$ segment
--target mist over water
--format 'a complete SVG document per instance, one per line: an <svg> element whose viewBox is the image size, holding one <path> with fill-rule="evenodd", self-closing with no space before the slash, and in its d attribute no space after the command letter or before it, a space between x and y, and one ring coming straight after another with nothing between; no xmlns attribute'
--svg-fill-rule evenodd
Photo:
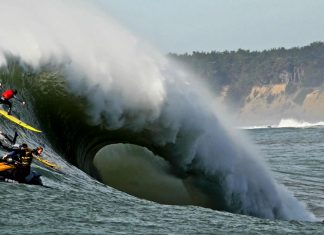
<svg viewBox="0 0 324 235"><path fill-rule="evenodd" d="M228 118L219 104L215 102L211 93L195 76L177 68L176 64L165 57L125 29L100 8L97 2L75 1L19 1L10 0L1 2L0 13L0 66L6 66L8 55L19 58L23 64L31 65L36 71L41 70L44 65L63 68L67 85L73 95L85 97L92 124L105 126L106 130L129 130L133 133L147 133L152 150L159 149L158 153L174 167L182 170L188 175L194 174L201 185L201 190L216 202L221 195L224 205L220 208L234 212L269 218L313 220L314 216L283 186L276 183L256 149L247 141L244 135L233 130L225 123Z"/></svg>

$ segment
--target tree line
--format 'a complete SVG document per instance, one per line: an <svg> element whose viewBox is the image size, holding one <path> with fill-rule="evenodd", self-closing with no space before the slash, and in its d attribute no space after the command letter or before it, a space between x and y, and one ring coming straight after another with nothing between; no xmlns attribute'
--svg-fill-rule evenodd
<svg viewBox="0 0 324 235"><path fill-rule="evenodd" d="M324 42L314 42L309 45L302 47L296 47L288 49L282 48L277 48L261 51L253 51L240 49L236 51L229 51L219 52L215 51L209 52L199 52L195 51L190 54L181 54L169 53L170 57L188 66L209 83L216 92L219 92L224 86L229 85L228 97L234 101L239 101L248 94L253 86L258 85L269 85L277 83L287 83L290 90L296 89L298 87L315 87L322 86L324 82Z"/></svg>

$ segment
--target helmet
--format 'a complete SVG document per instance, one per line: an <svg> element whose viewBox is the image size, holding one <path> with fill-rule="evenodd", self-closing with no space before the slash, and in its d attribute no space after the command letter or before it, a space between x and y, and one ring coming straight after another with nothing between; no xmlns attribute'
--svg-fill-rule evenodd
<svg viewBox="0 0 324 235"><path fill-rule="evenodd" d="M28 145L25 143L21 144L19 147L21 148L19 149L24 149L28 148Z"/></svg>

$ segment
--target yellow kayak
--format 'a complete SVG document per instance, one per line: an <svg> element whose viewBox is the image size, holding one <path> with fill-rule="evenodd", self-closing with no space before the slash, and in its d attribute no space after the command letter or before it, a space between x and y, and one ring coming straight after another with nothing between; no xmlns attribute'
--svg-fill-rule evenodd
<svg viewBox="0 0 324 235"><path fill-rule="evenodd" d="M11 121L29 130L36 132L41 132L41 131L23 122L17 118L11 115L7 115L9 114L5 111L6 110L0 109L0 114Z"/></svg>
<svg viewBox="0 0 324 235"><path fill-rule="evenodd" d="M37 160L48 167L58 169L56 168L60 168L55 164L50 162L42 158L38 157L36 157Z"/></svg>
<svg viewBox="0 0 324 235"><path fill-rule="evenodd" d="M4 162L0 162L0 172L1 172L11 169L16 168L12 165L10 165Z"/></svg>

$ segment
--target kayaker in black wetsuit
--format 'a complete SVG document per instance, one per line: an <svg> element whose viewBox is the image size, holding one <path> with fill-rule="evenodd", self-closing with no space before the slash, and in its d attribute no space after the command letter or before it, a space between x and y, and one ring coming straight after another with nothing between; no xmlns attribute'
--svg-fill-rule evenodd
<svg viewBox="0 0 324 235"><path fill-rule="evenodd" d="M2 159L7 162L14 165L15 169L13 173L14 179L20 183L24 183L26 182L25 177L27 177L30 173L31 168L31 164L33 159L32 149L28 148L28 144L22 144L19 148L5 155Z"/></svg>

